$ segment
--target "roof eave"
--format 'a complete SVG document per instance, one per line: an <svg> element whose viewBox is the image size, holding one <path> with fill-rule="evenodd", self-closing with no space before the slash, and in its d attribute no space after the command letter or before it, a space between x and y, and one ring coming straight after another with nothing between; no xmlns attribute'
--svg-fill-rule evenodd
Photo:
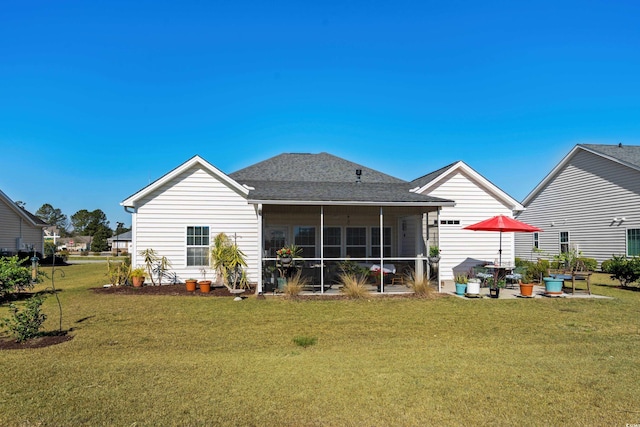
<svg viewBox="0 0 640 427"><path fill-rule="evenodd" d="M248 199L248 204L289 205L303 205L308 206L312 205L341 206L384 206L407 207L418 207L422 206L427 207L455 207L455 201L443 201L421 202L387 202L365 201L335 201L319 200L315 201L311 200L280 200L258 199Z"/></svg>

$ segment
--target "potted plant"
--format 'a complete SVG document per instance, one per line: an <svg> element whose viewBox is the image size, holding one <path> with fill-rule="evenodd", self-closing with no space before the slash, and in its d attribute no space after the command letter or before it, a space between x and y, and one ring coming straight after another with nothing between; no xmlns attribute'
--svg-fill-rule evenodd
<svg viewBox="0 0 640 427"><path fill-rule="evenodd" d="M473 295L478 295L480 291L481 280L477 278L469 278L468 281L467 285L466 294Z"/></svg>
<svg viewBox="0 0 640 427"><path fill-rule="evenodd" d="M186 286L186 290L189 292L194 292L196 289L197 280L193 278L190 278L185 281Z"/></svg>
<svg viewBox="0 0 640 427"><path fill-rule="evenodd" d="M200 280L198 283L201 293L209 293L211 288L211 282L210 280L206 280L206 277L207 271L205 267L202 267L200 270L203 276L203 280Z"/></svg>
<svg viewBox="0 0 640 427"><path fill-rule="evenodd" d="M143 267L139 267L132 270L130 275L132 280L133 286L136 287L142 287L144 283L145 279L145 270Z"/></svg>
<svg viewBox="0 0 640 427"><path fill-rule="evenodd" d="M455 277L455 285L456 289L455 293L458 295L463 295L467 292L466 291L468 280L468 278L466 274L457 274Z"/></svg>
<svg viewBox="0 0 640 427"><path fill-rule="evenodd" d="M428 259L430 263L434 264L439 262L440 260L440 251L438 246L437 245L433 245L429 247L429 254Z"/></svg>
<svg viewBox="0 0 640 427"><path fill-rule="evenodd" d="M543 280L545 284L545 293L548 295L561 295L563 287L564 281L564 277L544 277Z"/></svg>
<svg viewBox="0 0 640 427"><path fill-rule="evenodd" d="M533 282L533 273L532 269L528 268L521 273L522 277L519 283L520 293L522 296L526 296L528 297L532 296L534 283Z"/></svg>
<svg viewBox="0 0 640 427"><path fill-rule="evenodd" d="M506 280L503 278L499 279L494 283L492 280L492 285L490 288L490 292L489 296L492 298L499 298L500 289L505 287L506 285Z"/></svg>

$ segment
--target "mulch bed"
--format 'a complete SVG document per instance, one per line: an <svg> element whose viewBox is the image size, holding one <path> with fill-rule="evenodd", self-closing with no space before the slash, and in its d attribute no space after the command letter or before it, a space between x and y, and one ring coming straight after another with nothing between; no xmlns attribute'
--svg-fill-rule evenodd
<svg viewBox="0 0 640 427"><path fill-rule="evenodd" d="M203 293L198 289L194 292L187 292L185 284L172 284L174 285L150 286L135 287L131 286L114 286L106 288L91 288L95 293L102 294L140 295L155 295L178 296L209 297L235 297L236 295L229 292L228 288L223 286L219 287L215 287L211 286L211 291L208 293ZM255 291L250 289L239 295L245 296L252 295Z"/></svg>
<svg viewBox="0 0 640 427"><path fill-rule="evenodd" d="M59 332L44 335L36 338L30 339L22 343L17 343L14 338L0 337L0 350L12 350L31 349L42 348L66 342L74 338L65 332L59 333Z"/></svg>
<svg viewBox="0 0 640 427"><path fill-rule="evenodd" d="M211 287L211 292L207 293L202 293L197 288L195 292L187 292L185 284L177 284L173 285L151 286L136 287L128 286L114 286L107 288L91 288L95 293L102 294L141 295L189 296L190 297L234 297L239 296L231 293L226 287ZM325 295L317 293L315 294L300 295L293 297L287 297L283 295L277 295L278 298L287 298L291 300L301 301L306 300L332 300L349 299L346 295L336 294ZM380 294L372 293L371 298L422 298L412 293L400 294ZM249 289L239 295L245 297L254 296L256 289ZM263 294L267 297L274 297L273 293L270 292ZM434 294L434 298L445 296L442 294Z"/></svg>

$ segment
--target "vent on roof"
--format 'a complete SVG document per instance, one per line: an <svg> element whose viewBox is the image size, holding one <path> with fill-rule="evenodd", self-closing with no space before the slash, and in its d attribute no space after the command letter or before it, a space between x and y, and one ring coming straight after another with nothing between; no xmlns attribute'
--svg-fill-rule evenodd
<svg viewBox="0 0 640 427"><path fill-rule="evenodd" d="M356 183L360 183L361 181L362 170L360 169L356 169Z"/></svg>
<svg viewBox="0 0 640 427"><path fill-rule="evenodd" d="M618 145L619 148L622 148L622 144L621 141Z"/></svg>

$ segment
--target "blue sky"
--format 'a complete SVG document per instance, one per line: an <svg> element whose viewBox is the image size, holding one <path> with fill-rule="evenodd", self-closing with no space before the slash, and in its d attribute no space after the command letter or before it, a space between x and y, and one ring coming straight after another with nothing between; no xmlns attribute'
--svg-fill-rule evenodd
<svg viewBox="0 0 640 427"><path fill-rule="evenodd" d="M576 143L639 144L640 126L640 2L626 1L392 1L255 2L181 1L23 1L0 4L0 189L33 212L48 202L69 216L81 209L103 209L114 228L116 221L131 222L119 202L197 153L228 173L283 152L329 152L409 181L460 159L520 201Z"/></svg>

